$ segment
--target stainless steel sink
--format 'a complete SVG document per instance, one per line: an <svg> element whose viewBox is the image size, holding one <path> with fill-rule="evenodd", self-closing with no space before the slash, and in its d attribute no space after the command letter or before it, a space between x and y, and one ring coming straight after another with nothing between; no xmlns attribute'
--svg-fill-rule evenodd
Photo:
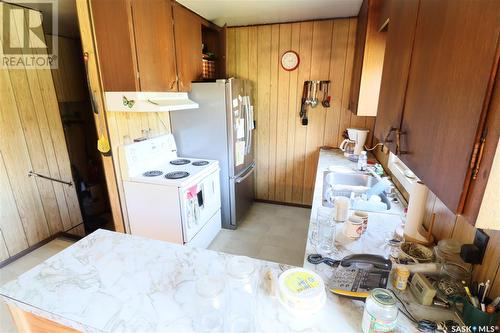
<svg viewBox="0 0 500 333"><path fill-rule="evenodd" d="M326 207L333 207L332 197L337 196L351 197L351 195L354 191L358 196L367 191L380 181L375 177L369 174L354 172L325 171L323 177L323 189L322 204ZM391 204L383 192L379 196L382 202L386 204L388 211L391 207Z"/></svg>
<svg viewBox="0 0 500 333"><path fill-rule="evenodd" d="M353 173L347 173L331 171L325 171L324 174L324 184L332 186L336 184L341 185L359 186L363 186L369 188L373 187L378 181L376 178L370 175L366 174L351 172Z"/></svg>

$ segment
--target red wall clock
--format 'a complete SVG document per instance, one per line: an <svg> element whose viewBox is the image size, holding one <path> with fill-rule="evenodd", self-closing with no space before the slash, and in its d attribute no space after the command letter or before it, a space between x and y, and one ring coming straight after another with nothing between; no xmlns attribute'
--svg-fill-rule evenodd
<svg viewBox="0 0 500 333"><path fill-rule="evenodd" d="M288 71L292 71L296 69L299 65L300 61L299 55L294 51L291 50L284 52L281 58L281 65L284 70Z"/></svg>

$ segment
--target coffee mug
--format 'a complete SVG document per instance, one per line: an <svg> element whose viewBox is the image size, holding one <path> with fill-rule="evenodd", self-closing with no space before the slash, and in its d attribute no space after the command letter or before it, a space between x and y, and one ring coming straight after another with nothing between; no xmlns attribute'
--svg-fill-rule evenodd
<svg viewBox="0 0 500 333"><path fill-rule="evenodd" d="M363 233L367 230L368 220L368 213L367 213L363 211L356 211L355 210L354 215L362 219L363 221Z"/></svg>
<svg viewBox="0 0 500 333"><path fill-rule="evenodd" d="M358 239L361 235L363 232L363 219L355 215L351 215L347 220L345 224L344 231L346 237L353 239Z"/></svg>

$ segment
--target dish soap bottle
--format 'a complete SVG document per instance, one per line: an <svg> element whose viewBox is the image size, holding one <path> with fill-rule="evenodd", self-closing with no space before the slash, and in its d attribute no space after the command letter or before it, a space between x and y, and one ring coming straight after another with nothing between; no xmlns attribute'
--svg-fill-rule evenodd
<svg viewBox="0 0 500 333"><path fill-rule="evenodd" d="M357 164L357 167L359 171L366 171L367 169L367 152L365 151L361 151L361 153L359 156Z"/></svg>

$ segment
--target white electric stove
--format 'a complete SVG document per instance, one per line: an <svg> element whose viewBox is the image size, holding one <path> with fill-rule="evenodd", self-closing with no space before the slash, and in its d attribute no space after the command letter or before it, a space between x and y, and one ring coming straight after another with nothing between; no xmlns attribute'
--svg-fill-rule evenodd
<svg viewBox="0 0 500 333"><path fill-rule="evenodd" d="M220 181L218 161L178 157L174 136L170 134L121 146L119 152L120 163L127 211L131 234L182 244L206 248L221 229L220 198Z"/></svg>

